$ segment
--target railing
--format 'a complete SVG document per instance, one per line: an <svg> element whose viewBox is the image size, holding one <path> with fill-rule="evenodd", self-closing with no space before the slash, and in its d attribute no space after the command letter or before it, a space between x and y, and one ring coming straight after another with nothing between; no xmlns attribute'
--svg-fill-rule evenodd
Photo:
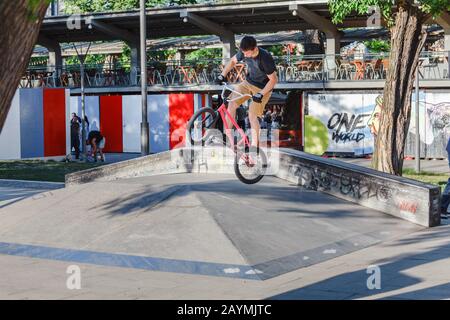
<svg viewBox="0 0 450 320"><path fill-rule="evenodd" d="M287 56L275 57L279 83L319 82L330 81L368 81L385 80L389 72L389 54L355 54L353 55L335 55ZM189 86L214 84L214 81L223 69L222 59L215 60L149 61L147 68L147 80L149 86ZM81 79L80 67L76 65L64 66L30 67L20 82L20 87L60 87L75 88L80 87ZM128 65L85 65L85 87L113 87L136 86L140 85L140 68ZM419 77L423 80L450 80L450 64L449 60L450 52L426 52L420 55L419 68ZM228 82L235 83L244 80L246 72L246 65L238 64L228 76Z"/></svg>

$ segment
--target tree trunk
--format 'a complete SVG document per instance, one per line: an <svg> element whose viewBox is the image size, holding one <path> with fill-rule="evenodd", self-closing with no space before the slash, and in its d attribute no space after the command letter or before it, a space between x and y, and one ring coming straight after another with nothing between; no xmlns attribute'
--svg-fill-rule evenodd
<svg viewBox="0 0 450 320"><path fill-rule="evenodd" d="M0 134L4 124L14 95L19 84L20 80L26 69L38 36L39 30L47 8L49 4L49 0L30 1L31 0L6 0L0 2L0 56L2 60L0 64Z"/></svg>
<svg viewBox="0 0 450 320"><path fill-rule="evenodd" d="M384 89L383 106L381 110L379 131L376 137L373 161L373 167L377 170L396 175L402 175L403 162L404 158L404 147L409 127L411 112L411 97L419 55L426 39L426 32L421 31L424 20L424 15L419 8L411 4L412 0L403 1L399 6L395 19L395 24L391 29L391 44L390 63L387 78Z"/></svg>

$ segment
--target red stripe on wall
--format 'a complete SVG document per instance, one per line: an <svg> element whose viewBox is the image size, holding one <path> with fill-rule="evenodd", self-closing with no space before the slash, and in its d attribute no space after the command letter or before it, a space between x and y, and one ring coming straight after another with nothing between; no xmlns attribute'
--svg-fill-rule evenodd
<svg viewBox="0 0 450 320"><path fill-rule="evenodd" d="M66 154L66 108L65 89L49 89L43 88L43 111L44 133L44 156L60 156Z"/></svg>
<svg viewBox="0 0 450 320"><path fill-rule="evenodd" d="M202 107L206 106L206 96L207 95L203 94L201 96L201 106L198 107L200 108L204 108Z"/></svg>
<svg viewBox="0 0 450 320"><path fill-rule="evenodd" d="M119 153L123 152L123 143L122 100L122 96L100 96L100 130L102 134L106 139L105 147L103 152L115 152Z"/></svg>
<svg viewBox="0 0 450 320"><path fill-rule="evenodd" d="M194 94L169 94L169 117L170 139L170 149L181 147L185 146L186 126L187 123L190 119L193 114L194 110Z"/></svg>

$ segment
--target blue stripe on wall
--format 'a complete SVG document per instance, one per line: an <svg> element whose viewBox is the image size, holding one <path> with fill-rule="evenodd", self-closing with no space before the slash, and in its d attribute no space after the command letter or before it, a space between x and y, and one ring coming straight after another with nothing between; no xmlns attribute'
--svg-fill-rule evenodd
<svg viewBox="0 0 450 320"><path fill-rule="evenodd" d="M169 150L169 105L169 95L159 95L148 95L148 118L150 134L150 152L155 153L161 152Z"/></svg>
<svg viewBox="0 0 450 320"><path fill-rule="evenodd" d="M21 143L21 158L44 157L44 144L43 99L43 90L39 88L37 89L20 89L20 121Z"/></svg>
<svg viewBox="0 0 450 320"><path fill-rule="evenodd" d="M215 276L256 280L261 280L251 267L243 265L235 265L183 260L127 255L99 252L79 250L55 248L49 247L0 242L0 254L53 260L82 263L106 266L149 270L154 271L182 273L200 275Z"/></svg>
<svg viewBox="0 0 450 320"><path fill-rule="evenodd" d="M141 102L141 96L133 95L122 95L122 108L123 130L123 152L141 152L141 148L140 139L141 129L140 125L142 117Z"/></svg>
<svg viewBox="0 0 450 320"><path fill-rule="evenodd" d="M88 132L93 130L100 131L100 120L99 101L99 97L97 96L88 96L86 97L85 98L85 113L88 119L89 123L89 128ZM81 119L82 112L82 108L81 97L78 97L78 105L77 114Z"/></svg>

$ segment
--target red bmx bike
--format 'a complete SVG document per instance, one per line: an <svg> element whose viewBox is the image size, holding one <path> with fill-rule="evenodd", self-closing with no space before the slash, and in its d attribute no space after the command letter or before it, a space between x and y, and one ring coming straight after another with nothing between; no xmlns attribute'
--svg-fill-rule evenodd
<svg viewBox="0 0 450 320"><path fill-rule="evenodd" d="M260 181L266 173L267 167L267 159L263 150L258 147L252 147L246 134L242 128L240 128L235 119L232 117L227 109L228 102L237 100L243 97L247 97L251 98L253 96L246 94L242 94L234 90L225 83L221 95L223 103L217 110L207 107L197 110L187 124L187 136L192 146L205 146L213 143L219 140L221 144L226 144L235 152L234 161L234 171L239 180L247 184L254 184ZM217 140L217 124L220 115L227 139L224 141L222 133ZM235 93L238 97L234 99L229 99L224 95L228 91ZM236 130L231 130L228 126L227 118L229 118Z"/></svg>

